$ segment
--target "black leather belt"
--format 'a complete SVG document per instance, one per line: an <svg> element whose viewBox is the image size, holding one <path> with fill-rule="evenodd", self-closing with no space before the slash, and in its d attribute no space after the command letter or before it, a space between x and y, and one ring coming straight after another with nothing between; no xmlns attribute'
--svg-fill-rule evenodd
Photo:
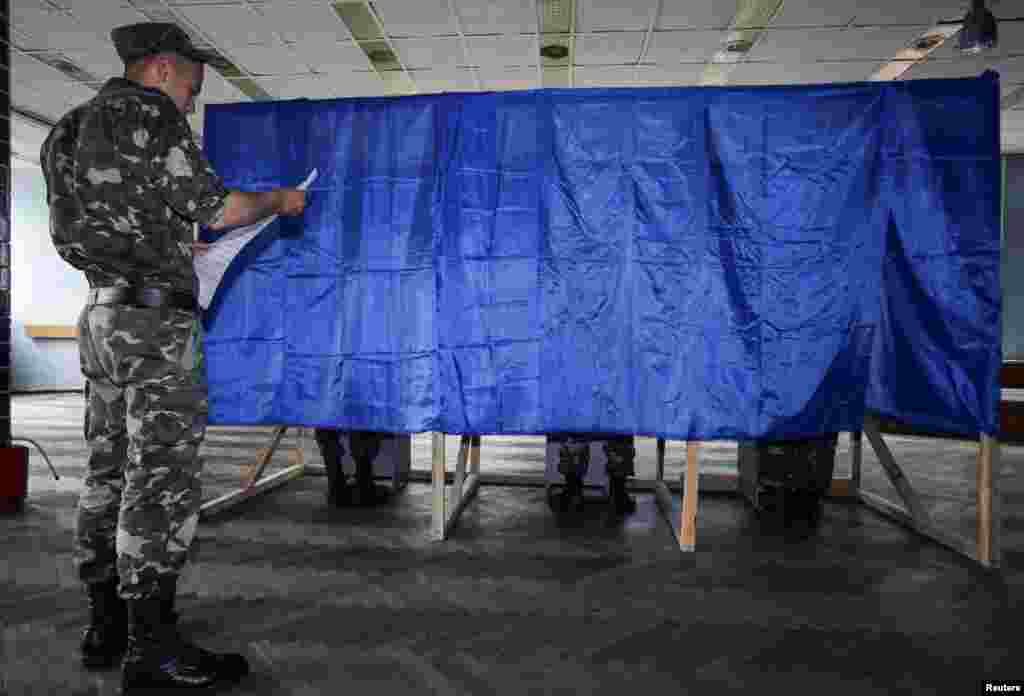
<svg viewBox="0 0 1024 696"><path fill-rule="evenodd" d="M117 286L91 289L88 296L88 305L126 305L130 306L156 309L170 307L182 310L197 312L198 306L195 299L191 294L159 287L145 286Z"/></svg>

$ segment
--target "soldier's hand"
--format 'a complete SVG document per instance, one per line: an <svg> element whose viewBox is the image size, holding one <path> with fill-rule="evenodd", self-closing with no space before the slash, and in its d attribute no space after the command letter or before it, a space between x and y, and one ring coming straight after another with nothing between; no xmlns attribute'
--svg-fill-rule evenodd
<svg viewBox="0 0 1024 696"><path fill-rule="evenodd" d="M296 216L300 215L304 212L306 201L306 192L298 189L285 188L280 190L281 199L280 202L280 214L286 216Z"/></svg>
<svg viewBox="0 0 1024 696"><path fill-rule="evenodd" d="M208 243L196 241L192 243L192 250L194 256L201 256L207 253L211 245Z"/></svg>

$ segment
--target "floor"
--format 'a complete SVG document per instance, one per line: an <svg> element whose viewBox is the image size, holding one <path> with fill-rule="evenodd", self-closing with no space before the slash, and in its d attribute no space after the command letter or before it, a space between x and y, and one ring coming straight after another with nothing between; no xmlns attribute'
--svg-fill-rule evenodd
<svg viewBox="0 0 1024 696"><path fill-rule="evenodd" d="M595 501L578 523L561 522L549 511L542 488L485 485L447 542L430 540L430 485L414 482L380 510L335 510L324 506L325 478L311 475L202 523L180 593L184 632L206 648L241 651L255 671L231 693L273 696L356 693L391 694L715 694L719 693L942 694L984 693L983 682L1023 679L1024 489L1019 471L1024 447L1002 448L1003 569L992 574L858 506L828 501L822 527L810 535L764 528L739 497L711 493L700 497L696 553L681 555L651 495L639 494L637 514L616 524ZM15 395L12 405L14 435L34 439L47 451L61 478L55 482L44 460L33 450L28 508L21 516L0 518L0 695L95 696L118 693L118 671L90 673L77 666L76 647L87 612L71 560L71 529L86 454L81 437L81 394ZM972 535L975 444L888 435L885 439L940 525L963 535ZM213 427L203 448L207 500L238 486L244 468L268 442L271 429ZM542 438L483 438L482 471L542 473ZM710 443L701 448L705 467L735 467L735 443ZM867 489L895 498L867 445L863 478ZM639 441L638 475L649 478L655 469L653 440ZM429 469L430 435L413 437L413 469ZM684 447L671 442L667 476L678 479ZM836 470L842 474L849 458L843 442ZM311 458L316 451L308 437L298 443ZM270 472L286 464L285 452L275 456ZM449 468L457 448L449 438Z"/></svg>

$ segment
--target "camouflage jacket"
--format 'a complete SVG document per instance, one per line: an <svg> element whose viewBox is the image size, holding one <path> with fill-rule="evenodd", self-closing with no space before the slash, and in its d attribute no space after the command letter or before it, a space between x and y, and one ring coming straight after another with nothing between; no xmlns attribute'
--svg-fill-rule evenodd
<svg viewBox="0 0 1024 696"><path fill-rule="evenodd" d="M211 224L223 216L227 191L198 147L184 114L161 92L119 77L109 80L94 98L72 110L59 121L42 146L41 161L47 186L51 236L58 253L68 263L84 272L91 287L118 285L152 285L198 294L190 245L193 240L192 222Z"/></svg>

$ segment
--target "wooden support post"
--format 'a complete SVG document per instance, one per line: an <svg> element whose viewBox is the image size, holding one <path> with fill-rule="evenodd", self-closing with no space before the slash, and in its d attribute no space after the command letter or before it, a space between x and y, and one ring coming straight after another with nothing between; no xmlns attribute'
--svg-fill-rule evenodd
<svg viewBox="0 0 1024 696"><path fill-rule="evenodd" d="M979 562L988 567L998 565L1000 561L999 535L1000 519L998 483L999 468L998 455L999 451L998 442L989 435L981 434L977 472L977 555Z"/></svg>
<svg viewBox="0 0 1024 696"><path fill-rule="evenodd" d="M432 435L432 474L431 478L433 487L432 506L432 532L434 540L444 540L446 527L445 500L445 433L435 431Z"/></svg>
<svg viewBox="0 0 1024 696"><path fill-rule="evenodd" d="M666 448L666 442L663 438L658 438L656 444L656 481L663 481L664 477L664 471Z"/></svg>
<svg viewBox="0 0 1024 696"><path fill-rule="evenodd" d="M451 492L450 507L454 508L458 506L462 497L463 491L463 486L466 479L466 471L471 441L471 436L463 435L460 439L459 451L458 451L455 470Z"/></svg>
<svg viewBox="0 0 1024 696"><path fill-rule="evenodd" d="M890 481L901 497L905 506L915 521L922 526L931 527L930 517L910 483L897 463L888 447L880 435L878 419L870 415L866 417L864 431Z"/></svg>
<svg viewBox="0 0 1024 696"><path fill-rule="evenodd" d="M850 438L851 468L851 494L858 495L861 488L862 472L862 461L863 457L862 452L863 431L854 431L849 434Z"/></svg>
<svg viewBox="0 0 1024 696"><path fill-rule="evenodd" d="M300 464L289 467L260 480L255 484L226 494L204 504L200 508L200 518L204 519L235 506L244 501L263 493L280 487L292 480L299 478L304 475L304 467Z"/></svg>
<svg viewBox="0 0 1024 696"><path fill-rule="evenodd" d="M475 496L479 487L480 481L479 474L474 473L470 473L465 480L463 489L460 489L457 500L452 509L449 517L445 523L444 538L448 538L454 529L463 511L468 504Z"/></svg>
<svg viewBox="0 0 1024 696"><path fill-rule="evenodd" d="M257 465L249 474L246 478L244 487L249 488L255 485L272 458L284 435L287 430L287 426L277 426L274 432L270 445L259 452Z"/></svg>
<svg viewBox="0 0 1024 696"><path fill-rule="evenodd" d="M481 435L473 435L472 440L470 454L470 465L469 469L471 473L480 474L481 442Z"/></svg>
<svg viewBox="0 0 1024 696"><path fill-rule="evenodd" d="M698 497L698 483L699 473L698 450L699 442L687 441L686 447L687 457L687 465L680 524L679 541L680 549L689 552L694 550L696 537L696 521Z"/></svg>
<svg viewBox="0 0 1024 696"><path fill-rule="evenodd" d="M667 484L663 481L655 481L653 491L655 495L656 503L671 531L673 540L675 540L678 546L681 532L680 521L680 516L676 514L673 509L673 496Z"/></svg>

